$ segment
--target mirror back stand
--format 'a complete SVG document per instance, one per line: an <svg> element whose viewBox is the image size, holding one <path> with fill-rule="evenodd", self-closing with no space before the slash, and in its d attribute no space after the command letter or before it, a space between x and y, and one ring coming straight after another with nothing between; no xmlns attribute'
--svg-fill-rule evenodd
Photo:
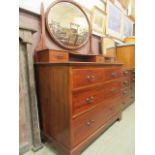
<svg viewBox="0 0 155 155"><path fill-rule="evenodd" d="M83 54L72 52L69 51L71 50L63 50L49 49L47 45L46 44L46 40L45 42L46 37L45 32L45 19L44 6L42 2L41 5L40 9L41 19L41 30L40 39L38 45L35 50L34 59L36 63L39 62L48 62L46 63L55 62L66 62L70 61L85 62L104 62L104 57L103 55L99 55L93 54L92 47L92 37L91 33L90 33L89 38L89 42L90 54ZM89 23L90 28L90 32L91 32L91 26ZM72 51L74 51L73 49Z"/></svg>
<svg viewBox="0 0 155 155"><path fill-rule="evenodd" d="M48 49L48 48L45 42L45 21L44 6L42 2L41 4L40 10L41 18L41 33L39 43L36 49L35 50L35 51L39 51L43 50Z"/></svg>

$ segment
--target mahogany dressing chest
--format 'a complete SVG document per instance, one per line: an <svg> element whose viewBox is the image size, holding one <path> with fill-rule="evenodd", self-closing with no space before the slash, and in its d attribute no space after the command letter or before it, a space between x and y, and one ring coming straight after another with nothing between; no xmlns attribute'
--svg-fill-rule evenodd
<svg viewBox="0 0 155 155"><path fill-rule="evenodd" d="M67 0L59 0L52 4L48 9L46 16L46 24L49 34L55 42L67 51L47 48L45 41L44 13L43 6L41 8L41 35L39 45L36 50L35 57L35 69L38 103L40 114L40 120L42 136L52 143L57 149L61 155L80 155L80 153L112 124L117 120L121 120L121 113L123 109L128 103L124 103L131 97L131 92L128 98L128 82L125 82L131 77L126 77L125 72L123 68L123 64L118 62L105 62L103 55L93 54L91 50L91 42L92 44L90 23L86 14L83 10L77 3ZM85 25L76 24L66 20L62 20L66 6L68 10L72 11L72 18L66 18L69 19L77 19L77 17L81 17ZM74 51L82 48L89 40L90 50L89 54L80 54ZM65 26L69 23L68 27ZM57 19L57 21L53 20Z"/></svg>
<svg viewBox="0 0 155 155"><path fill-rule="evenodd" d="M63 155L79 155L81 151L114 122L119 119L120 119L122 110L123 103L122 96L122 79L123 75L122 64L110 64L95 62L65 62L57 63L59 62L48 63L44 62L35 64L37 85L41 120L41 124L42 134L50 141L55 145L59 152Z"/></svg>

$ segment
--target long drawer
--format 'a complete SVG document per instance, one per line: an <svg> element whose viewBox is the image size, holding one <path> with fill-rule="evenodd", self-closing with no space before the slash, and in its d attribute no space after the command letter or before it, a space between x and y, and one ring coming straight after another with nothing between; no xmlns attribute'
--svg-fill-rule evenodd
<svg viewBox="0 0 155 155"><path fill-rule="evenodd" d="M104 84L104 91L105 89L104 95L105 99L110 99L117 96L121 96L121 92L122 84L121 79L117 80L114 80L110 82Z"/></svg>
<svg viewBox="0 0 155 155"><path fill-rule="evenodd" d="M123 68L105 68L104 72L105 80L113 80L119 78L123 76L122 69Z"/></svg>
<svg viewBox="0 0 155 155"><path fill-rule="evenodd" d="M73 104L73 114L74 116L78 114L88 110L95 106L99 103L103 102L104 98L104 91L105 91L103 87L104 86L100 86L96 87L93 87L86 90L84 89L79 91L73 92L72 98Z"/></svg>
<svg viewBox="0 0 155 155"><path fill-rule="evenodd" d="M111 80L116 79L122 77L122 69L119 67L111 67L107 68L102 68L80 69L74 69L72 70L72 74L73 88L76 88L89 85L101 82L108 80Z"/></svg>
<svg viewBox="0 0 155 155"><path fill-rule="evenodd" d="M121 96L121 79L117 80L114 80L107 83L103 84L102 85L89 88L80 90L73 92L72 98L73 104L73 115L78 115L76 114L81 113L90 109L98 104L102 102L106 99L110 99L117 96Z"/></svg>
<svg viewBox="0 0 155 155"><path fill-rule="evenodd" d="M119 112L120 112L121 108L121 97L116 97L116 98L109 100L105 101L103 104L99 104L97 107L92 110L80 116L73 120L73 126L72 130L73 132L73 145L77 145L79 143L87 137L91 135L91 133L92 133L100 127L114 115Z"/></svg>

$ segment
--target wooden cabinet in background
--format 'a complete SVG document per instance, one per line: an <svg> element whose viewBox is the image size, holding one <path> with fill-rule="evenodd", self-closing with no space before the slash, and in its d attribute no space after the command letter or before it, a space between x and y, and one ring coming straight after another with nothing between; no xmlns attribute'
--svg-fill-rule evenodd
<svg viewBox="0 0 155 155"><path fill-rule="evenodd" d="M128 43L121 45L117 45L116 52L117 60L123 63L124 65L124 67L129 68L135 68L135 44Z"/></svg>
<svg viewBox="0 0 155 155"><path fill-rule="evenodd" d="M130 69L124 68L123 71L122 86L122 108L124 109L134 102L135 98L135 73L134 69Z"/></svg>
<svg viewBox="0 0 155 155"><path fill-rule="evenodd" d="M127 43L123 45L117 45L117 50L116 56L117 54L117 60L122 63L123 63L124 68L123 70L122 87L122 99L123 109L130 105L130 104L134 102L135 98L135 44L131 43Z"/></svg>
<svg viewBox="0 0 155 155"><path fill-rule="evenodd" d="M41 127L42 133L47 139L53 143L58 150L60 154L65 155L78 155L98 136L114 122L121 118L122 104L122 79L123 75L122 68L122 64L108 64L104 63L84 62L69 62L63 63L39 63L35 64L36 72L36 76L39 102L41 118Z"/></svg>

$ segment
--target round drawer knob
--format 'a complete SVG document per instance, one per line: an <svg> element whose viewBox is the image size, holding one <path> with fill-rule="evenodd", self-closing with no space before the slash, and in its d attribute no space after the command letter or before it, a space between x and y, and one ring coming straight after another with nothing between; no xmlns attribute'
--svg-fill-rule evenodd
<svg viewBox="0 0 155 155"><path fill-rule="evenodd" d="M87 78L88 81L94 81L96 77L93 75L88 75Z"/></svg>
<svg viewBox="0 0 155 155"><path fill-rule="evenodd" d="M89 121L85 124L88 126L92 125L91 124L91 122Z"/></svg>
<svg viewBox="0 0 155 155"><path fill-rule="evenodd" d="M111 75L113 77L117 77L117 73L116 72L112 72Z"/></svg>
<svg viewBox="0 0 155 155"><path fill-rule="evenodd" d="M128 83L128 81L126 80L122 83L125 85L129 84Z"/></svg>
<svg viewBox="0 0 155 155"><path fill-rule="evenodd" d="M92 123L95 123L95 120L91 120Z"/></svg>
<svg viewBox="0 0 155 155"><path fill-rule="evenodd" d="M129 72L127 71L122 72L125 74L123 75L128 75Z"/></svg>

